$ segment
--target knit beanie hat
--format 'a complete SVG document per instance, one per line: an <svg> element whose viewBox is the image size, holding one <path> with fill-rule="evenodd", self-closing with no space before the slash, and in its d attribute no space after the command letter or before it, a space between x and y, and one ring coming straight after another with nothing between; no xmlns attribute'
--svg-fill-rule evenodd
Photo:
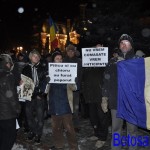
<svg viewBox="0 0 150 150"><path fill-rule="evenodd" d="M60 49L58 48L56 48L54 52L53 50L51 57L52 55L52 62L54 62L54 60L57 55L61 55L62 57L62 53Z"/></svg>
<svg viewBox="0 0 150 150"><path fill-rule="evenodd" d="M127 34L122 34L120 38L119 39L118 43L119 45L122 40L126 40L130 42L133 49L134 46L132 38Z"/></svg>

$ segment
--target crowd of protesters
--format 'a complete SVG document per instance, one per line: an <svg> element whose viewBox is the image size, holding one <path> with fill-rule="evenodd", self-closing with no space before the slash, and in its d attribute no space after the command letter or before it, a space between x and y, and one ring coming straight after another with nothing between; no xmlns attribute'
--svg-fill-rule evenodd
<svg viewBox="0 0 150 150"><path fill-rule="evenodd" d="M80 132L80 121L79 117L83 115L88 116L96 138L97 138L95 145L99 148L104 146L108 136L108 128L110 124L112 127L112 134L116 132L120 134L123 127L124 120L116 117L117 107L117 62L120 61L130 59L135 59L146 55L141 51L138 51L136 56L134 50L134 44L132 39L128 34L123 34L119 39L118 46L114 51L112 58L109 61L106 67L82 67L82 59L75 53L79 54L76 47L72 44L67 45L65 55L58 47L52 52L43 57L38 50L33 50L27 55L23 53L15 54L13 50L8 54L1 54L0 57L0 150L11 150L15 141L17 135L16 124L16 120L18 121L19 125L24 131L27 141L33 141L37 145L41 143L42 131L43 133L44 120L48 117L50 117L52 121L52 128L54 141L54 145L53 149L63 149L64 143L63 132L66 132L68 144L69 144L70 150L78 150L78 142L76 136L76 132ZM77 77L75 80L75 84L61 84L49 83L50 79L48 72L48 62L55 63L77 63ZM31 101L26 100L24 101L19 101L16 88L22 84L21 74L22 74L32 79L35 86L32 95ZM136 136L138 127L128 122L127 123L127 133ZM114 147L112 143L111 150L120 150L122 147ZM94 46L96 48L104 46L99 44ZM129 149L136 149L136 147L129 147Z"/></svg>

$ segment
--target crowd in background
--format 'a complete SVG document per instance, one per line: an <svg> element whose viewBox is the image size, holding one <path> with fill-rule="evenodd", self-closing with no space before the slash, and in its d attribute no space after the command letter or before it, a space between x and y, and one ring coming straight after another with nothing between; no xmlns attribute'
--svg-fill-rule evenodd
<svg viewBox="0 0 150 150"><path fill-rule="evenodd" d="M52 120L52 128L54 141L54 149L63 149L64 143L63 132L66 132L68 144L69 144L70 150L77 150L78 146L76 136L76 132L80 132L80 117L88 117L93 128L94 135L97 139L95 145L99 148L103 146L107 139L109 126L112 126L112 133L118 132L120 134L123 127L123 119L116 118L117 100L117 76L116 63L123 60L142 57L146 55L141 51L139 49L135 55L133 39L128 35L125 34L120 37L118 44L118 48L114 49L114 52L106 67L82 67L82 59L76 47L72 44L67 45L65 54L58 48L51 53L49 53L45 56L43 56L36 50L32 50L28 55L21 52L17 54L13 51L6 55L2 54L0 56L0 86L2 90L0 90L0 136L0 150L10 150L14 143L17 135L16 128L16 118L21 129L23 128L27 140L34 140L35 144L40 144L44 124L44 120L50 117ZM50 79L48 76L48 62L55 62L59 63L63 62L68 63L77 63L77 77L75 80L75 84L49 84ZM33 80L35 86L31 101L18 101L16 87L22 84L21 74L25 75ZM137 126L131 124L127 122L127 132L132 135L137 135ZM102 47L102 44L96 44L94 48ZM112 146L112 149L118 150L121 148ZM128 148L133 150L133 147ZM7 94L4 94L6 90Z"/></svg>

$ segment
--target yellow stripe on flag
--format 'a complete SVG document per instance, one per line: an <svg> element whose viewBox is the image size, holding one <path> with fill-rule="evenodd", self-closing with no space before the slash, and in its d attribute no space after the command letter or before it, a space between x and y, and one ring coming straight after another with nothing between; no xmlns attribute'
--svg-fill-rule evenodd
<svg viewBox="0 0 150 150"><path fill-rule="evenodd" d="M58 40L56 36L56 29L57 31L55 24L50 16L49 20L50 30L50 40L51 46L51 50L53 50L58 47Z"/></svg>
<svg viewBox="0 0 150 150"><path fill-rule="evenodd" d="M146 109L146 113L147 117L146 115L147 119L147 129L150 129L150 57L146 57L148 58L145 58L145 88L144 90L145 100Z"/></svg>
<svg viewBox="0 0 150 150"><path fill-rule="evenodd" d="M55 28L53 24L50 28L50 38L51 42L55 40L56 36Z"/></svg>

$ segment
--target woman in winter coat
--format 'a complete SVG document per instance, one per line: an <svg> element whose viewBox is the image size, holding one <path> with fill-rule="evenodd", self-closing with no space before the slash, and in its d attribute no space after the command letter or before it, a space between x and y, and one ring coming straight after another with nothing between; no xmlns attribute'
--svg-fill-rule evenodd
<svg viewBox="0 0 150 150"><path fill-rule="evenodd" d="M13 63L11 57L7 54L1 54L0 57L0 150L11 150L15 141L16 137L16 119L18 116L20 112L20 105L18 100L17 89L14 76L11 72L11 67L12 69Z"/></svg>
<svg viewBox="0 0 150 150"><path fill-rule="evenodd" d="M63 132L65 128L68 143L70 148L70 150L78 150L77 142L74 128L72 120L73 108L73 91L75 91L77 89L76 84L62 84L50 83L49 96L49 112L51 116L52 122L52 128L54 140L54 144L56 148L56 149L63 148L64 144L64 141ZM60 51L54 51L53 55L52 53L52 58L53 62L57 63L61 63L62 61L62 55Z"/></svg>

